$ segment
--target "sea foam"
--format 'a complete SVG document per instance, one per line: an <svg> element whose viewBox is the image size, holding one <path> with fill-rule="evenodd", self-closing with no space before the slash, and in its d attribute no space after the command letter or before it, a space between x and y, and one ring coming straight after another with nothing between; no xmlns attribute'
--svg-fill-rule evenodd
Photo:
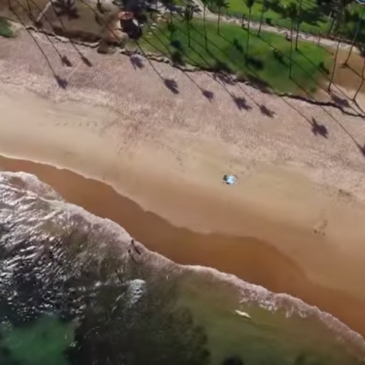
<svg viewBox="0 0 365 365"><path fill-rule="evenodd" d="M42 225L50 219L57 219L61 226L75 216L81 217L86 227L93 227L93 234L99 236L108 235L108 240L99 241L101 246L113 241L120 249L120 254L124 255L131 239L130 235L118 224L108 219L98 217L80 207L64 201L60 195L54 191L52 187L42 182L34 175L22 172L13 173L9 172L0 172L0 222L10 222L17 229L19 234L30 234L36 231L38 235L42 229ZM261 286L245 282L234 275L221 272L213 268L194 265L179 265L158 253L150 251L141 243L137 243L139 248L150 263L159 268L168 268L173 271L187 271L195 273L214 281L223 282L234 287L239 293L241 299L240 303L254 303L267 310L272 311L284 310L287 316L298 315L303 318L314 317L318 319L329 329L337 334L342 341L349 342L359 350L365 359L365 341L362 336L330 314L320 310L318 307L309 305L299 299L284 293L274 293ZM130 295L133 301L138 301L143 294L145 283L141 280L130 281ZM4 272L0 279L5 280L9 272ZM12 270L10 261L6 269ZM15 223L22 223L19 228Z"/></svg>

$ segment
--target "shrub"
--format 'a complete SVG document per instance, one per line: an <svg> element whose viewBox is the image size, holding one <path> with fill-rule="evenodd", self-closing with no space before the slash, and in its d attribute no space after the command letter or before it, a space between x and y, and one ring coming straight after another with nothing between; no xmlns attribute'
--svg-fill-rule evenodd
<svg viewBox="0 0 365 365"><path fill-rule="evenodd" d="M14 36L13 32L12 32L10 23L5 19L1 18L0 19L0 36L6 37L9 38Z"/></svg>

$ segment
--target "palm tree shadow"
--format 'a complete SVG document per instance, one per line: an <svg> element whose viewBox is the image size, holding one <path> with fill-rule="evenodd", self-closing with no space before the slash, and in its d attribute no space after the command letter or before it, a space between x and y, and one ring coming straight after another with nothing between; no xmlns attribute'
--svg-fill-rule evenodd
<svg viewBox="0 0 365 365"><path fill-rule="evenodd" d="M363 156L364 158L365 156L365 145L362 145L362 146L358 144L357 145L357 146L360 152Z"/></svg>
<svg viewBox="0 0 365 365"><path fill-rule="evenodd" d="M176 50L172 52L170 57L173 64L173 65L178 66L183 66L185 65L185 61L184 61L182 53L178 50Z"/></svg>
<svg viewBox="0 0 365 365"><path fill-rule="evenodd" d="M259 107L261 113L266 116L272 118L275 116L275 112L266 107L264 104L261 104Z"/></svg>
<svg viewBox="0 0 365 365"><path fill-rule="evenodd" d="M61 61L61 64L67 67L72 67L72 63L66 55L62 55L52 41L51 37L47 36L49 35L45 33L44 34L50 44L57 54ZM31 12L22 5L19 1L15 0L18 4L27 14L32 23L40 30L41 26L41 25L35 18ZM43 10L32 0L29 1L41 12ZM47 21L51 26L52 28L52 24L44 14L43 17L45 17ZM9 9L11 10L15 13L13 9Z"/></svg>
<svg viewBox="0 0 365 365"><path fill-rule="evenodd" d="M176 81L173 79L165 79L167 78L163 79L164 84L172 93L177 94L179 93L178 85Z"/></svg>
<svg viewBox="0 0 365 365"><path fill-rule="evenodd" d="M237 38L234 38L232 44L233 47L240 52L243 53L244 51L243 47L239 42Z"/></svg>
<svg viewBox="0 0 365 365"><path fill-rule="evenodd" d="M342 98L332 93L330 93L330 96L332 100L333 100L335 104L341 107L346 108L350 107L350 103L349 103L348 99L344 98Z"/></svg>
<svg viewBox="0 0 365 365"><path fill-rule="evenodd" d="M62 55L61 58L61 62L64 66L68 67L72 67L72 64L68 57L66 55Z"/></svg>
<svg viewBox="0 0 365 365"><path fill-rule="evenodd" d="M201 88L198 84L187 72L182 69L182 71L187 78L199 89L204 97L210 102L212 101L214 97L214 93L211 91L204 89ZM181 52L178 50L174 50L171 55L171 59L174 65L179 66L184 66L185 64Z"/></svg>
<svg viewBox="0 0 365 365"><path fill-rule="evenodd" d="M55 74L54 76L59 87L63 89L66 89L68 85L68 81Z"/></svg>
<svg viewBox="0 0 365 365"><path fill-rule="evenodd" d="M326 126L317 122L315 118L312 117L312 121L310 123L312 127L311 129L313 134L316 136L318 135L323 137L327 139L328 137L328 130Z"/></svg>
<svg viewBox="0 0 365 365"><path fill-rule="evenodd" d="M80 53L82 52L79 53L82 61L86 66L90 67L94 66L93 65L89 59L82 54Z"/></svg>
<svg viewBox="0 0 365 365"><path fill-rule="evenodd" d="M252 107L248 105L246 99L242 97L237 97L233 95L232 94L232 98L235 104L240 111L243 110L247 110L247 111L252 109Z"/></svg>
<svg viewBox="0 0 365 365"><path fill-rule="evenodd" d="M65 90L68 84L67 80L62 78L57 74L56 73L49 59L44 51L32 33L26 26L20 17L17 13L12 7L11 9L12 13L13 13L26 30L28 34L32 39L41 53L45 60L49 68L59 87ZM22 7L20 3L17 1L18 4Z"/></svg>
<svg viewBox="0 0 365 365"><path fill-rule="evenodd" d="M139 50L145 57L145 58L153 70L157 75L163 82L164 84L172 93L177 94L179 93L178 85L176 81L172 79L164 78L161 74L156 68L153 63L145 54L142 48L138 42L137 40L135 43L137 46Z"/></svg>
<svg viewBox="0 0 365 365"><path fill-rule="evenodd" d="M72 46L79 55L83 63L89 67L93 66L90 60L86 57L83 54L78 48L75 44L71 38L67 38ZM61 63L67 67L72 67L72 64L68 57L64 55L61 55L57 49L53 44L50 38L47 34L46 36L48 40L52 45L55 50L59 56L61 60ZM64 24L55 7L55 3L52 2L50 3L63 29L66 30L66 28ZM54 31L55 31L54 26L46 14L43 14L43 18L47 21L53 30ZM40 12L44 11L38 5L35 1L31 0L29 1L37 8L39 12ZM35 19L33 21L36 26L40 26L39 25Z"/></svg>
<svg viewBox="0 0 365 365"><path fill-rule="evenodd" d="M144 68L144 64L142 60L142 58L137 55L131 55L129 58L129 60L132 65L134 69L142 69Z"/></svg>
<svg viewBox="0 0 365 365"><path fill-rule="evenodd" d="M234 79L233 78L229 73L225 72L215 72L213 75L213 77L214 79L219 81L223 83L223 84L234 85L235 83ZM220 61L217 61L217 63L220 63ZM221 66L216 66L219 67Z"/></svg>
<svg viewBox="0 0 365 365"><path fill-rule="evenodd" d="M181 52L184 52L184 48L182 44L179 40L172 40L170 43L172 47L173 47L177 50Z"/></svg>
<svg viewBox="0 0 365 365"><path fill-rule="evenodd" d="M247 56L246 59L247 64L248 68L250 66L256 70L259 71L264 69L264 65L263 61L258 58L251 56Z"/></svg>
<svg viewBox="0 0 365 365"><path fill-rule="evenodd" d="M214 93L212 91L206 90L203 89L202 91L202 95L206 98L211 102L212 101L214 97Z"/></svg>
<svg viewBox="0 0 365 365"><path fill-rule="evenodd" d="M270 84L258 76L256 75L250 74L246 74L247 81L251 84L255 86L262 91L268 93L270 88ZM251 69L250 68L251 72L255 73L255 71Z"/></svg>

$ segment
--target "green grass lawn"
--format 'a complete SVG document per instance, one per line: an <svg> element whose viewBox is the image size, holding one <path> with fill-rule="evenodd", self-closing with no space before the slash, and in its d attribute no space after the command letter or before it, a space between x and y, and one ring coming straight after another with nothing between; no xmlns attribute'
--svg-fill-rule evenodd
<svg viewBox="0 0 365 365"><path fill-rule="evenodd" d="M293 53L293 65L292 80L289 76L289 61L290 43L284 37L269 33L262 33L260 38L256 34L251 32L248 55L246 50L247 31L235 25L221 23L220 34L217 33L217 24L212 22L207 22L206 27L207 31L208 47L205 47L204 32L204 25L202 20L194 19L191 23L191 43L189 48L188 31L187 24L177 17L172 21L176 28L172 35L166 23L159 23L158 28L149 34L146 29L140 43L145 50L161 53L173 59L177 63L186 63L205 69L224 69L231 73L237 74L247 79L278 91L287 92L300 92L299 85L308 91L313 92L317 89L320 79L324 76L324 72L320 67L321 62L327 71L331 65L331 57L325 49L314 44L303 42L299 44L299 51ZM276 57L273 48L274 47L282 54L282 58Z"/></svg>
<svg viewBox="0 0 365 365"><path fill-rule="evenodd" d="M330 16L330 10L327 5L319 6L315 0L303 0L302 6L300 31L315 34L327 34L330 28L331 19ZM264 14L264 22L268 24L274 25L285 28L290 28L291 24L291 20L286 17L284 9L287 4L294 0L268 0L269 8ZM362 9L359 4L355 3L348 6L349 15L349 19L344 28L340 33L344 38L351 40L354 35L359 17L361 14ZM244 0L228 0L228 7L224 12L228 15L240 17L243 15L248 19L248 9ZM252 21L260 21L262 8L262 0L256 0L252 10ZM365 41L365 27L362 27L358 36L358 41ZM213 6L209 6L212 11L217 12L217 9Z"/></svg>
<svg viewBox="0 0 365 365"><path fill-rule="evenodd" d="M8 37L12 37L13 36L13 32L11 31L11 27L8 21L5 19L0 18L0 36Z"/></svg>

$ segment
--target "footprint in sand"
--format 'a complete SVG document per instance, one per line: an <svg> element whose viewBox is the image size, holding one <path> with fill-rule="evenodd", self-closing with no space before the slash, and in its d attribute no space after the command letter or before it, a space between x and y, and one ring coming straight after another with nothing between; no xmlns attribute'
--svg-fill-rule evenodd
<svg viewBox="0 0 365 365"><path fill-rule="evenodd" d="M338 191L338 195L340 199L347 200L351 200L352 196L353 195L349 192L342 189L339 189Z"/></svg>
<svg viewBox="0 0 365 365"><path fill-rule="evenodd" d="M328 221L325 219L322 220L321 219L313 229L314 234L322 236L324 236L326 235L325 230L328 224Z"/></svg>

